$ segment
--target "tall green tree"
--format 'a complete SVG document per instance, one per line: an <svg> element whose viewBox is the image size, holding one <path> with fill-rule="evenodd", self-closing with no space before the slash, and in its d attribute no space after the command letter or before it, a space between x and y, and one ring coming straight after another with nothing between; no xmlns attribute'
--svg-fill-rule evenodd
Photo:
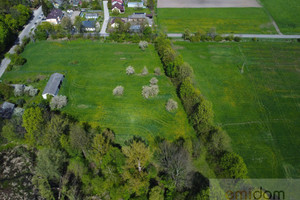
<svg viewBox="0 0 300 200"><path fill-rule="evenodd" d="M248 171L245 163L244 162L243 158L237 154L233 152L227 152L221 157L219 165L220 169L220 172L219 177L223 178L238 179L243 179L247 178L247 175Z"/></svg>
<svg viewBox="0 0 300 200"><path fill-rule="evenodd" d="M28 144L32 146L36 145L38 141L42 131L42 128L44 124L43 114L41 108L37 107L32 107L27 109L26 109L23 115L23 126L26 130L25 139L27 143Z"/></svg>

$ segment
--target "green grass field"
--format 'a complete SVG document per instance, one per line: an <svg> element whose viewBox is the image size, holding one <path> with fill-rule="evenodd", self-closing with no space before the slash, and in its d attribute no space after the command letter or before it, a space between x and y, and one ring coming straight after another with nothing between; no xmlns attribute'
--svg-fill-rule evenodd
<svg viewBox="0 0 300 200"><path fill-rule="evenodd" d="M149 81L154 75L154 68L158 67L162 67L159 58L151 44L144 52L140 50L137 44L111 44L96 42L79 40L70 42L42 42L30 43L26 48L25 52L22 54L28 61L25 65L10 72L5 73L3 79L16 83L25 82L30 78L32 81L39 74L50 76L53 72L60 72L66 76L59 94L67 96L69 101L67 106L62 110L76 117L81 121L86 121L95 126L108 127L115 131L117 140L121 142L130 138L134 135L141 136L151 141L157 135L171 139L181 136L185 136L189 134L193 134L193 130L189 125L186 115L176 95L175 89L169 79L163 75L157 77L159 81L160 92L158 96L148 100L144 99L141 93L143 85L149 85ZM165 103L170 98L175 99L179 104L179 108L176 113L170 113L165 110ZM119 85L125 86L124 97L113 97L112 90ZM41 94L47 82L48 78L44 80L33 84L41 90L37 98L41 99ZM135 69L137 74L132 76L126 76L125 69L131 64ZM149 71L149 75L143 76L138 75L145 65Z"/></svg>
<svg viewBox="0 0 300 200"><path fill-rule="evenodd" d="M300 59L300 43L274 42L213 43L198 43L176 42L175 46L182 55L185 61L189 62L194 69L196 77L196 84L202 92L213 104L213 109L215 113L215 122L225 129L232 138L232 145L234 150L243 156L249 170L249 174L251 178L285 178L287 177L300 178L300 158L299 154L300 138ZM244 66L244 72L242 73L243 64Z"/></svg>
<svg viewBox="0 0 300 200"><path fill-rule="evenodd" d="M158 8L157 11L158 17L158 21L160 28L168 33L183 33L185 28L189 28L191 31L195 32L198 30L209 31L213 27L215 27L218 33L262 33L267 34L276 33L276 32L271 22L269 16L265 12L263 8Z"/></svg>
<svg viewBox="0 0 300 200"><path fill-rule="evenodd" d="M296 34L296 33L300 34L300 4L299 0L271 0L273 1L267 0L260 0L263 6L267 9L270 14L274 19L279 27L282 33L287 34Z"/></svg>

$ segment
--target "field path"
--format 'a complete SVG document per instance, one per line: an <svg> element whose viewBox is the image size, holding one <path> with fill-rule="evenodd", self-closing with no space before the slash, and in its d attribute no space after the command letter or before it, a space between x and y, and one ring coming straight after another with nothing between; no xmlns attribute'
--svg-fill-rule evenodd
<svg viewBox="0 0 300 200"><path fill-rule="evenodd" d="M222 34L223 37L227 36L232 35L235 37L248 38L261 38L278 39L300 39L300 35L292 35L274 34ZM179 33L168 33L167 36L171 38L182 38L183 36L183 34Z"/></svg>

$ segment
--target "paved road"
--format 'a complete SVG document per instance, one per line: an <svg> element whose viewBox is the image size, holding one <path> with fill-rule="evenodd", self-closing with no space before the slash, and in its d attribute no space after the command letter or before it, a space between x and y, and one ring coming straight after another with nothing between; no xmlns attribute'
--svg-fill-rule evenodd
<svg viewBox="0 0 300 200"><path fill-rule="evenodd" d="M109 19L109 11L107 6L108 2L109 1L103 1L104 15L104 20L100 33L101 36L107 36L107 35L106 31Z"/></svg>
<svg viewBox="0 0 300 200"><path fill-rule="evenodd" d="M14 46L8 51L12 54L16 52L14 50L16 46L16 45L21 44L23 39L25 36L28 37L31 30L35 28L36 25L34 24L37 23L39 21L39 17L42 13L42 7L39 7L38 9L34 11L33 15L34 15L33 19L28 23L19 35L17 41L16 41ZM4 58L1 63L0 70L0 77L2 77L2 76L10 62L11 62L10 59Z"/></svg>
<svg viewBox="0 0 300 200"><path fill-rule="evenodd" d="M233 36L235 36L243 38L262 38L279 39L299 39L300 37L300 35L281 35L277 34L275 35L263 34L233 34ZM166 35L171 38L182 38L183 36L183 34L177 33L170 33ZM227 36L232 34L224 34L221 36Z"/></svg>

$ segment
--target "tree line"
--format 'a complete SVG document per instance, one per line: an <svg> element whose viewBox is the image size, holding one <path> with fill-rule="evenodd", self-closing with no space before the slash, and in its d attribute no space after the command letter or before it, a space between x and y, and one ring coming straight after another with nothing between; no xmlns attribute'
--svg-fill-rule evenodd
<svg viewBox="0 0 300 200"><path fill-rule="evenodd" d="M193 70L189 64L183 61L183 57L174 50L172 42L162 33L155 41L155 46L165 69L165 74L170 77L177 89L178 95L181 100L188 117L190 123L196 132L198 140L193 140L194 146L197 146L199 142L205 146L208 153L207 160L212 168L214 169L216 175L220 178L227 178L242 179L247 177L247 168L242 158L231 150L230 145L230 139L226 132L214 124L213 119L213 115L212 104L202 95L200 90L194 86L194 74Z"/></svg>

